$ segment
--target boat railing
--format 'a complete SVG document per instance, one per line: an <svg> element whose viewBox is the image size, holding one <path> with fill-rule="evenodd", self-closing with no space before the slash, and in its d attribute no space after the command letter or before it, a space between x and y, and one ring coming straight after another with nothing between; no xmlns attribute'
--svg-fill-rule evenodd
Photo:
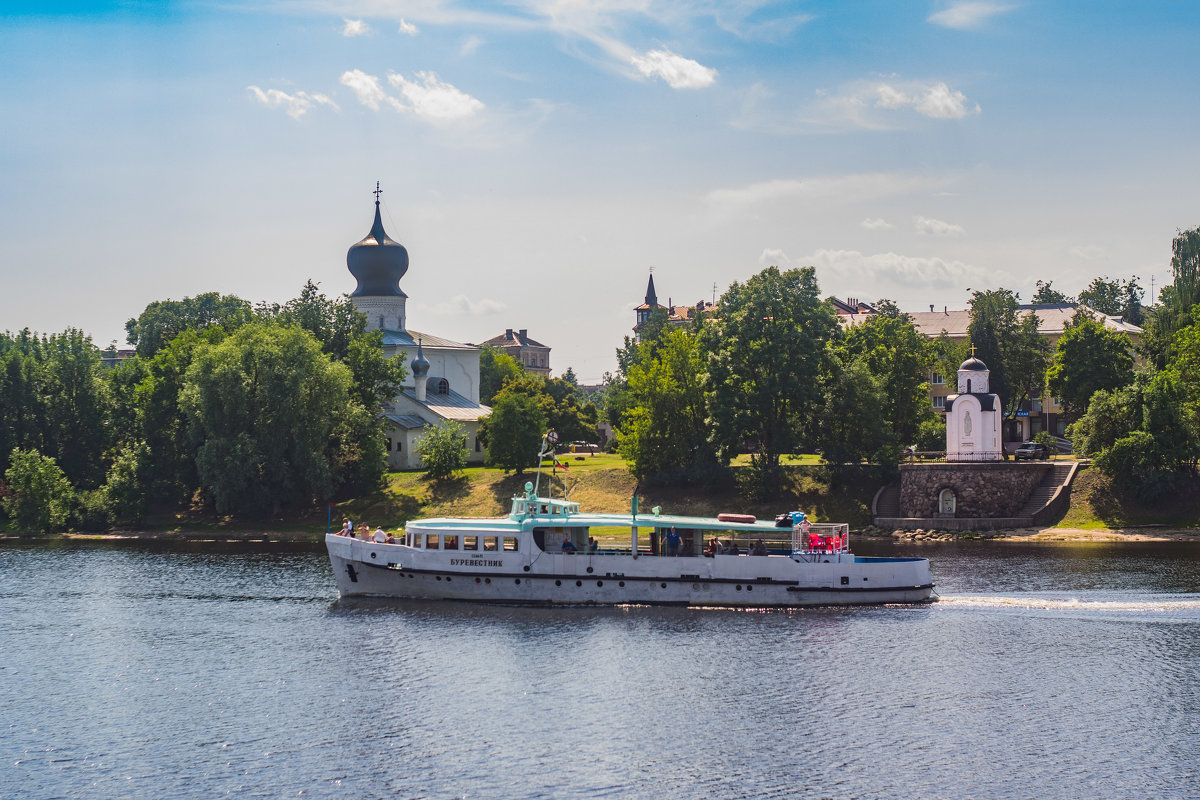
<svg viewBox="0 0 1200 800"><path fill-rule="evenodd" d="M849 525L845 523L811 523L794 526L792 530L792 553L808 556L850 553L849 534Z"/></svg>

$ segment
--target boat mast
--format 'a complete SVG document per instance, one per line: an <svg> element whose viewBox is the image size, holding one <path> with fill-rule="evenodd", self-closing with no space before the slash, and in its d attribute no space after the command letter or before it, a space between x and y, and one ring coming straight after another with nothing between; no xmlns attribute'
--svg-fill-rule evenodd
<svg viewBox="0 0 1200 800"><path fill-rule="evenodd" d="M554 448L558 441L558 435L556 431L551 430L543 435L539 448L537 475L535 485L535 497L540 496L538 492L540 485L540 477L542 469L542 462L547 455L552 455ZM552 496L552 480L548 494L548 498Z"/></svg>

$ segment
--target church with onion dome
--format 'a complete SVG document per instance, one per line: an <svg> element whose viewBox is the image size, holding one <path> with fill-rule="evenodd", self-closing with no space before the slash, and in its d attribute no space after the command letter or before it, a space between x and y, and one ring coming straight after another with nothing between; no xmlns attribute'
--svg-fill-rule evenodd
<svg viewBox="0 0 1200 800"><path fill-rule="evenodd" d="M407 296L398 284L410 266L406 247L388 237L382 224L377 184L374 221L368 236L349 248L346 265L358 284L349 297L355 307L366 316L368 330L381 330L385 357L410 359L407 378L399 394L383 407L387 423L387 452L389 467L393 469L413 469L423 466L415 446L429 430L448 421L458 422L464 429L469 462L482 462L485 452L478 438L480 420L490 413L490 408L480 404L480 348L409 328L406 307Z"/></svg>

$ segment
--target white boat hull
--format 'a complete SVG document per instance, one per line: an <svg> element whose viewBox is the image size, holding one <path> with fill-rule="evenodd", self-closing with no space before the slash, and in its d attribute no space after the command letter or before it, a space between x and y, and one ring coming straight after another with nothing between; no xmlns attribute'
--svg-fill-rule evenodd
<svg viewBox="0 0 1200 800"><path fill-rule="evenodd" d="M729 555L676 557L602 553L565 555L540 552L471 552L424 551L401 544L383 544L330 535L326 542L341 597L370 596L508 604L559 605L609 605L642 604L753 608L916 603L929 601L932 589L928 560L919 558L864 558L847 553L818 556L759 556Z"/></svg>

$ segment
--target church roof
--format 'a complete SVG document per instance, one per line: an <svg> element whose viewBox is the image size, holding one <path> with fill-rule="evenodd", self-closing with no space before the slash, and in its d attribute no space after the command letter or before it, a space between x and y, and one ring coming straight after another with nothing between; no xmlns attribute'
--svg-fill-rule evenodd
<svg viewBox="0 0 1200 800"><path fill-rule="evenodd" d="M406 297L397 284L409 268L409 257L406 248L388 237L382 225L377 183L374 222L368 235L349 248L347 255L347 267L358 283L351 297L374 296Z"/></svg>
<svg viewBox="0 0 1200 800"><path fill-rule="evenodd" d="M987 371L986 364L981 360L973 356L963 361L959 368L960 371Z"/></svg>
<svg viewBox="0 0 1200 800"><path fill-rule="evenodd" d="M469 399L451 390L446 394L427 393L425 401L422 405L443 419L450 419L460 421L476 421L490 414L491 408L473 402ZM406 386L402 391L403 396L417 403L415 389Z"/></svg>
<svg viewBox="0 0 1200 800"><path fill-rule="evenodd" d="M430 426L427 422L415 415L407 414L398 415L385 413L384 417L395 424L398 427L405 430L415 430Z"/></svg>
<svg viewBox="0 0 1200 800"><path fill-rule="evenodd" d="M402 331L382 329L384 347L416 348L418 344L417 338L420 338L423 348L430 349L450 349L467 350L476 349L473 345L461 343L438 336L411 330Z"/></svg>

